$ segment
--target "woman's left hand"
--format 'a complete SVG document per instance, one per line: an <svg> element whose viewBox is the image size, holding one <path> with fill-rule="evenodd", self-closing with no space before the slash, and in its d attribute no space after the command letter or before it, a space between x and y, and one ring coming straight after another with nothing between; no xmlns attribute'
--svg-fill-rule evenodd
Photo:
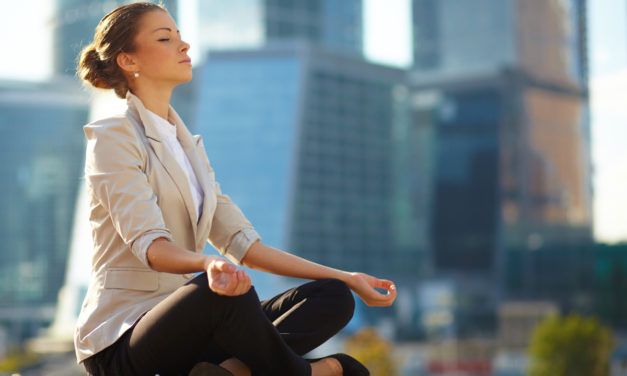
<svg viewBox="0 0 627 376"><path fill-rule="evenodd" d="M347 285L369 306L390 306L394 301L397 293L395 285L392 281L379 279L364 273L351 273L346 281ZM375 288L379 288L387 291L387 293L383 294L376 290Z"/></svg>

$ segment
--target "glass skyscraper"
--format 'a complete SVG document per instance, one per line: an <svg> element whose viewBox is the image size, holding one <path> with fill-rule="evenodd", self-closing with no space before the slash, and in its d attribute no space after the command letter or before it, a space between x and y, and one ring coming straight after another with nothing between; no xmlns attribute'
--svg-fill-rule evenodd
<svg viewBox="0 0 627 376"><path fill-rule="evenodd" d="M9 330L11 340L18 341L35 334L37 329L45 322L51 320L59 289L63 283L77 192L82 173L84 157L84 147L82 125L86 123L88 106L86 96L80 94L74 80L62 78L45 84L4 81L0 85L0 144L1 175L3 183L0 187L0 235L4 239L0 248L0 324Z"/></svg>
<svg viewBox="0 0 627 376"><path fill-rule="evenodd" d="M433 212L434 262L442 270L490 272L499 264L499 249L538 249L547 244L568 244L591 241L591 170L590 165L585 12L585 0L534 1L510 0L482 0L471 3L454 0L414 0L414 65L412 71L413 95L419 98L429 96L435 99L430 104L414 106L415 114L432 114L430 121L437 150L434 156L436 194Z"/></svg>
<svg viewBox="0 0 627 376"><path fill-rule="evenodd" d="M343 61L332 56L311 58L306 84L308 88L302 110L296 152L293 157L295 162L289 247L309 259L349 270L357 270L377 274L393 271L391 265L395 255L392 234L391 207L393 200L393 156L394 102L393 89L404 77L401 72L366 63L361 60Z"/></svg>
<svg viewBox="0 0 627 376"><path fill-rule="evenodd" d="M384 259L394 257L391 223L393 196L392 150L395 115L394 88L400 84L404 76L402 71L368 63L359 58L335 54L304 43L268 45L258 50L218 52L195 72L195 109L187 115L193 131L202 134L208 155L224 192L230 195L256 227L267 244L292 251L309 259L336 267L381 273L388 264Z"/></svg>
<svg viewBox="0 0 627 376"><path fill-rule="evenodd" d="M586 26L585 20L586 12L585 0L559 0L537 1L511 0L476 0L471 3L461 0L413 0L413 29L414 71L443 79L481 74L490 74L508 68L518 69L539 80L583 87L587 86Z"/></svg>
<svg viewBox="0 0 627 376"><path fill-rule="evenodd" d="M337 267L376 273L406 271L408 275L415 273L417 260L416 249L422 245L414 237L424 223L415 226L413 211L406 211L407 192L398 200L396 181L403 178L399 165L407 162L408 150L397 158L396 149L404 144L407 129L405 71L367 63L363 55L363 5L361 0L238 0L227 3L219 1L198 2L199 43L201 51L209 51L209 58L196 70L194 83L178 90L186 99L173 101L188 118L194 131L204 135L209 156L216 167L217 177L223 176L223 187L243 209L268 243L291 250L307 258ZM398 221L394 213L414 221L402 223L401 231L393 227Z"/></svg>
<svg viewBox="0 0 627 376"><path fill-rule="evenodd" d="M421 142L421 135L431 129L410 127L406 71L368 63L363 54L362 0L235 0L230 2L206 1L198 3L198 49L209 53L195 71L194 82L177 88L172 103L194 131L203 135L206 148L224 192L230 195L257 228L265 242L320 263L349 270L362 271L393 279L403 286L416 283L416 279L426 271L424 260L430 237L428 231L429 179L406 172L409 165L428 170L429 145L416 150L410 140ZM368 321L375 323L391 310L371 310L363 313L372 316ZM259 290L259 283L263 276L252 276Z"/></svg>
<svg viewBox="0 0 627 376"><path fill-rule="evenodd" d="M323 48L343 53L363 55L363 39L362 0L231 0L227 2L220 0L204 0L198 2L198 47L202 55L213 50L260 47L268 43L297 40L306 41Z"/></svg>

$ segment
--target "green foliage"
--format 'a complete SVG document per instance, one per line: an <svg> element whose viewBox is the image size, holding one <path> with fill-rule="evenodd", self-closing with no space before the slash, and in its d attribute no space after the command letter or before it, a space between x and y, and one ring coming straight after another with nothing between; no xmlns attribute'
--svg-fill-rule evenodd
<svg viewBox="0 0 627 376"><path fill-rule="evenodd" d="M28 352L23 352L13 347L8 353L6 358L0 360L0 374L11 373L16 372L25 367L30 366L34 364L39 360L38 356L32 353Z"/></svg>
<svg viewBox="0 0 627 376"><path fill-rule="evenodd" d="M530 362L527 376L609 376L609 362L614 343L613 336L609 329L603 326L594 318L585 318L575 313L565 317L553 316L547 318L537 325L533 332L532 338L529 349Z"/></svg>
<svg viewBox="0 0 627 376"><path fill-rule="evenodd" d="M397 370L391 354L393 347L389 342L380 337L374 328L365 328L356 333L348 339L345 345L346 352L364 364L369 369L371 376L390 376L397 375Z"/></svg>

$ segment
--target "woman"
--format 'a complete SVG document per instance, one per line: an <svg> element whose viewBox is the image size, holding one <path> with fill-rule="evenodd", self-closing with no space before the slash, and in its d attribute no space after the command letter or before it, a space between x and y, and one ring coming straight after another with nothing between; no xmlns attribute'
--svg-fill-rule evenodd
<svg viewBox="0 0 627 376"><path fill-rule="evenodd" d="M316 360L305 360L301 356L315 348L339 331L352 317L354 306L351 289L369 306L389 306L397 295L393 283L360 273L350 273L319 265L263 244L252 226L216 183L200 137L191 135L169 103L173 87L192 79L192 68L187 52L190 46L182 40L173 19L160 5L144 2L118 7L103 18L96 29L94 41L81 52L78 75L95 87L113 89L118 96L127 100L128 108L124 114L90 123L84 127L87 140L85 173L90 202L90 220L94 247L91 281L78 321L75 337L77 357L93 375L165 375L174 374L243 375L253 374L270 375L364 375L369 373L358 361L342 353ZM247 274L221 257L202 253L206 240L235 264L280 275L315 280L261 303ZM388 291L382 295L374 287Z"/></svg>

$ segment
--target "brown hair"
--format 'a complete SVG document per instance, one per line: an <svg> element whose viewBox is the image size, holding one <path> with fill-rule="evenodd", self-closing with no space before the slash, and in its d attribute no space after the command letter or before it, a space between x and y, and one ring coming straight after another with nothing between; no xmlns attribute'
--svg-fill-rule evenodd
<svg viewBox="0 0 627 376"><path fill-rule="evenodd" d="M126 77L117 63L117 57L120 52L134 52L136 47L134 41L138 31L138 25L141 18L145 13L155 10L167 11L163 5L150 2L137 2L118 7L103 17L96 28L93 42L83 48L80 54L76 75L96 88L113 89L118 97L125 98L129 89Z"/></svg>

